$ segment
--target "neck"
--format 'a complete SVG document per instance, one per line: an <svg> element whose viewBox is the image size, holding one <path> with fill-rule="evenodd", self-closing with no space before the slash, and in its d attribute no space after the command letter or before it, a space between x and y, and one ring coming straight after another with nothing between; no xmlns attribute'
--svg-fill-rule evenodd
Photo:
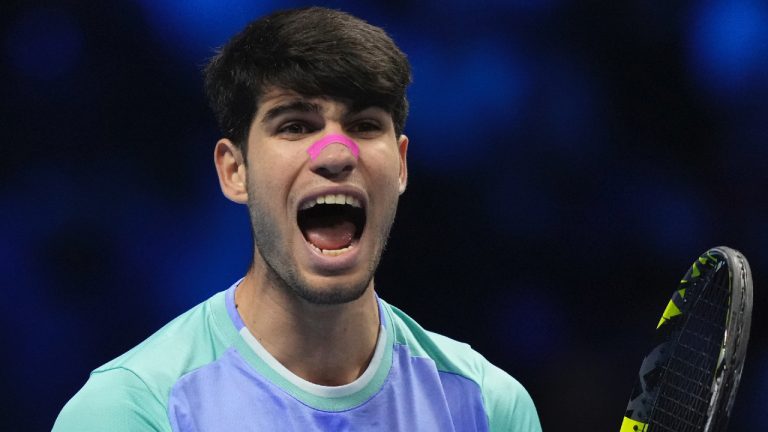
<svg viewBox="0 0 768 432"><path fill-rule="evenodd" d="M361 297L348 303L332 305L312 304L297 296L285 287L274 286L265 273L251 269L237 288L235 298L238 310L246 326L266 350L291 372L304 379L319 385L334 386L347 384L358 378L366 369L374 352L379 330L378 307L371 282Z"/></svg>

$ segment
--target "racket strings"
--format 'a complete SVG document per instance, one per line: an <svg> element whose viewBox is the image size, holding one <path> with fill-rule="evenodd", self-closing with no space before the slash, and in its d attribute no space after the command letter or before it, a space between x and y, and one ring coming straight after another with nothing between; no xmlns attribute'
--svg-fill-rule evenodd
<svg viewBox="0 0 768 432"><path fill-rule="evenodd" d="M701 431L704 427L710 402L712 381L720 354L728 310L729 284L728 266L720 265L709 275L697 279L689 287L685 297L687 303L679 329L672 334L671 347L672 352L667 365L662 368L663 378L653 410L649 431Z"/></svg>

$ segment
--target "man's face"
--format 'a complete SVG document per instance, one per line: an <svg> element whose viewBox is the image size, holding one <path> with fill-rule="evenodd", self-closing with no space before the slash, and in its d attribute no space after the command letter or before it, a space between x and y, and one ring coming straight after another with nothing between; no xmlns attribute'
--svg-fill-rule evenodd
<svg viewBox="0 0 768 432"><path fill-rule="evenodd" d="M407 175L406 162L407 137L395 137L391 115L381 108L369 107L353 111L349 104L326 98L306 98L289 91L274 89L262 97L248 136L246 169L248 204L256 249L254 266L264 265L271 280L308 301L319 304L337 304L355 300L370 286L393 221L399 196L405 188ZM313 143L330 134L340 134L352 139L359 145L359 158L345 145L331 144L323 148L313 159L306 152Z"/></svg>

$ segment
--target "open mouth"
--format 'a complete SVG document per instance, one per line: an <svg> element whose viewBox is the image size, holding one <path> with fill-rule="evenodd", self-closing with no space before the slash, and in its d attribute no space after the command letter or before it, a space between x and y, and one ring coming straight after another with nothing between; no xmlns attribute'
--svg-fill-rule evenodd
<svg viewBox="0 0 768 432"><path fill-rule="evenodd" d="M365 211L357 198L344 194L329 194L317 197L302 204L297 216L298 225L306 240L317 252L330 256L338 256L350 250L360 238L364 229L366 220Z"/></svg>

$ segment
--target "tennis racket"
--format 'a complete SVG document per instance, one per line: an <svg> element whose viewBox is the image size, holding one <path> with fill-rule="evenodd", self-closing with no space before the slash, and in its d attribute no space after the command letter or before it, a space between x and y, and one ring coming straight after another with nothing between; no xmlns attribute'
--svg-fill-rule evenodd
<svg viewBox="0 0 768 432"><path fill-rule="evenodd" d="M656 330L657 343L643 361L619 432L720 432L726 430L743 368L750 328L753 296L750 267L745 257L736 250L722 246L708 250L696 260L682 279L663 313Z"/></svg>

